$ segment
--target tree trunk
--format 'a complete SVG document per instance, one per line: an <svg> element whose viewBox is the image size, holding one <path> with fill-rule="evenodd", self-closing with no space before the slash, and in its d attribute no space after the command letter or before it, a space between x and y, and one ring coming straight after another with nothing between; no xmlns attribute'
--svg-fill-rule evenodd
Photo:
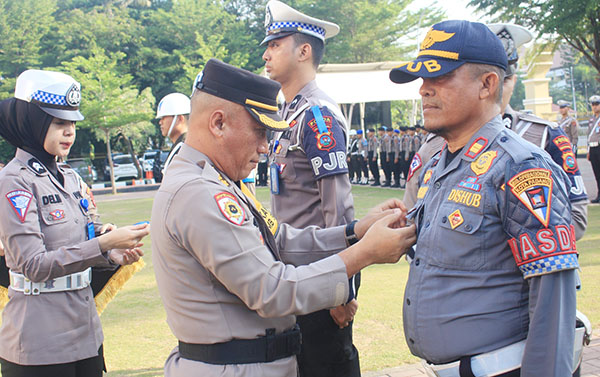
<svg viewBox="0 0 600 377"><path fill-rule="evenodd" d="M117 194L116 184L114 176L114 167L112 157L112 153L110 145L110 133L108 129L104 130L106 138L107 154L107 155L109 166L111 182L112 190L112 194Z"/></svg>
<svg viewBox="0 0 600 377"><path fill-rule="evenodd" d="M134 152L132 143L130 138L122 134L121 136L123 137L126 142L129 154L130 154L138 172L138 178L144 178L143 175L142 169L138 160Z"/></svg>

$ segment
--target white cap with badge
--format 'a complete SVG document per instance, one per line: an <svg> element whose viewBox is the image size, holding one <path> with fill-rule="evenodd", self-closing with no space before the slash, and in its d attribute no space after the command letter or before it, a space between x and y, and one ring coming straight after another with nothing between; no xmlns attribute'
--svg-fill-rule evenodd
<svg viewBox="0 0 600 377"><path fill-rule="evenodd" d="M308 16L277 0L272 0L267 3L265 20L266 36L261 45L265 44L271 40L281 38L296 33L303 33L317 38L323 41L338 34L340 29L337 24Z"/></svg>
<svg viewBox="0 0 600 377"><path fill-rule="evenodd" d="M83 115L79 111L79 107L81 98L80 83L76 81L70 76L66 74L54 71L32 70L26 70L17 77L15 91L15 98L38 105L43 111L52 116L60 119L72 121L80 121L84 119Z"/></svg>
<svg viewBox="0 0 600 377"><path fill-rule="evenodd" d="M498 23L496 24L487 24L488 28L501 40L507 54L508 64L506 75L510 76L514 74L516 70L516 66L518 59L518 49L523 45L527 43L533 39L533 34L528 30L522 26L513 24L503 23Z"/></svg>

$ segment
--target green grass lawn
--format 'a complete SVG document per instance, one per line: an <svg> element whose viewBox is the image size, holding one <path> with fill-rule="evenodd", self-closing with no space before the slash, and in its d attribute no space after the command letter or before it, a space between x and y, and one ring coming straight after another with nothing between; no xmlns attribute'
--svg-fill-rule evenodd
<svg viewBox="0 0 600 377"><path fill-rule="evenodd" d="M105 336L104 347L109 376L124 376L139 377L162 376L162 367L165 359L176 343L166 323L164 311L156 288L151 258L151 240L147 238L144 245L146 267L132 278L121 292L109 305L101 317ZM408 269L406 262L402 260L394 265L371 266L363 271L359 300L359 308L354 325L355 343L360 353L362 371L378 370L416 361L406 347L402 327L402 300ZM597 246L600 241L600 206L589 207L588 229L585 238L578 243L582 271L583 289L578 294L578 308L588 316L597 330L600 326L600 251ZM152 199L136 199L124 201L110 201L99 204L103 222L113 222L120 226L150 219ZM354 186L353 191L357 217L363 216L371 206L393 196L401 197L404 191L396 190ZM266 205L269 201L269 192L261 187L257 196Z"/></svg>

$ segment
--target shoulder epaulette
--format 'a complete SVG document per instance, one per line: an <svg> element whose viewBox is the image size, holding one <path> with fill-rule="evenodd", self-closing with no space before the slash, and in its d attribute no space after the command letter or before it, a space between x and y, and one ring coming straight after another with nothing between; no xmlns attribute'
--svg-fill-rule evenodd
<svg viewBox="0 0 600 377"><path fill-rule="evenodd" d="M517 112L518 120L522 120L533 123L542 124L548 126L552 128L557 128L558 126L555 122L549 121L534 115L520 112Z"/></svg>

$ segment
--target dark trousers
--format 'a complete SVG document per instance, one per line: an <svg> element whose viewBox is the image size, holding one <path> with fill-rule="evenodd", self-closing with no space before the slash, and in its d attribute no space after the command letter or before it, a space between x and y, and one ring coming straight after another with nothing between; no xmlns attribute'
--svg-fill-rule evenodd
<svg viewBox="0 0 600 377"><path fill-rule="evenodd" d="M359 155L358 158L358 163L362 172L362 176L368 179L369 175L369 171L368 168L367 163L362 155Z"/></svg>
<svg viewBox="0 0 600 377"><path fill-rule="evenodd" d="M600 198L600 146L596 146L598 147L594 147L590 148L589 155L589 159L591 163L596 182L597 186L597 198Z"/></svg>
<svg viewBox="0 0 600 377"><path fill-rule="evenodd" d="M371 172L375 181L375 183L380 183L380 176L379 169L377 161L377 159L373 160L374 156L373 157L373 152L370 152L368 156L369 169Z"/></svg>
<svg viewBox="0 0 600 377"><path fill-rule="evenodd" d="M2 377L102 377L103 373L106 369L104 363L103 348L102 345L98 351L98 356L69 363L61 364L28 366L15 364L0 358L1 370Z"/></svg>
<svg viewBox="0 0 600 377"><path fill-rule="evenodd" d="M302 336L301 352L297 357L300 377L360 377L359 354L352 342L352 324L342 329L335 323L328 310L323 310L306 315L296 317L301 330Z"/></svg>
<svg viewBox="0 0 600 377"><path fill-rule="evenodd" d="M358 163L358 156L356 155L351 155L350 157L349 170L349 175L351 180L355 179L360 180L362 172Z"/></svg>
<svg viewBox="0 0 600 377"><path fill-rule="evenodd" d="M381 163L381 166L384 172L386 183L389 184L391 183L391 172L389 164L387 157L387 152L383 152L379 154Z"/></svg>
<svg viewBox="0 0 600 377"><path fill-rule="evenodd" d="M258 179L257 186L266 186L267 184L267 170L268 172L267 165L268 165L266 161L264 162L259 162L258 165L257 171L258 175Z"/></svg>

